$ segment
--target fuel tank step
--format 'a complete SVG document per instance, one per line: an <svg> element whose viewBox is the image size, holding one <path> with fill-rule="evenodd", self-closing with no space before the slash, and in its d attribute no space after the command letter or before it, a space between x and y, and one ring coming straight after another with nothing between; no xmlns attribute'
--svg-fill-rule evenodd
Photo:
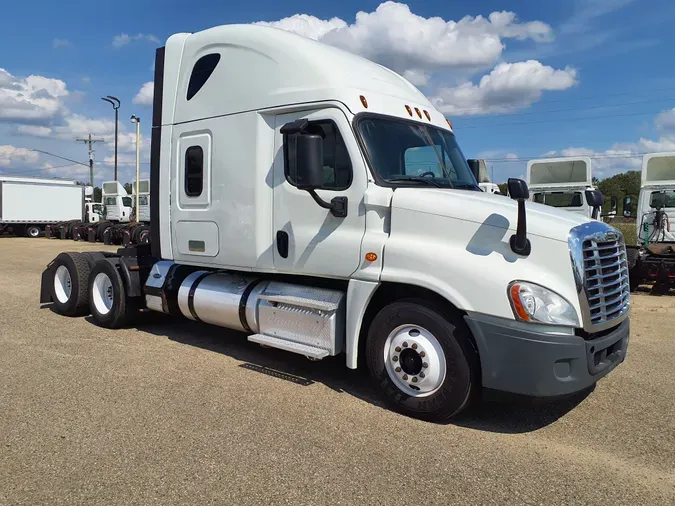
<svg viewBox="0 0 675 506"><path fill-rule="evenodd" d="M295 353L306 356L310 358L318 360L324 358L330 353L326 350L280 338L259 334L256 334L248 336L248 340L259 344Z"/></svg>

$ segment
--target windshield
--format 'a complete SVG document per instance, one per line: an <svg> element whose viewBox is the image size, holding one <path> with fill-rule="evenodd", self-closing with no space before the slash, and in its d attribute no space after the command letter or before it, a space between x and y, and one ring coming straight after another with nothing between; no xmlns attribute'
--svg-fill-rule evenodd
<svg viewBox="0 0 675 506"><path fill-rule="evenodd" d="M122 198L123 206L128 207L132 207L132 201L131 197L124 197Z"/></svg>
<svg viewBox="0 0 675 506"><path fill-rule="evenodd" d="M114 197L106 197L104 200L104 204L108 206L114 206L116 203L116 198Z"/></svg>
<svg viewBox="0 0 675 506"><path fill-rule="evenodd" d="M94 213L101 213L102 211L102 205L100 204L94 204L92 209Z"/></svg>
<svg viewBox="0 0 675 506"><path fill-rule="evenodd" d="M558 192L539 192L533 194L533 201L537 203L544 204L554 207L579 207L583 206L583 202L582 193L577 191L562 191Z"/></svg>
<svg viewBox="0 0 675 506"><path fill-rule="evenodd" d="M398 186L418 186L422 184L450 188L450 187L480 191L475 179L452 133L441 129L413 122L370 116L358 119L357 130L363 141L373 170L381 181Z"/></svg>
<svg viewBox="0 0 675 506"><path fill-rule="evenodd" d="M663 191L656 191L651 193L650 200L650 207L654 208L658 207L669 208L675 208L675 190L667 190Z"/></svg>
<svg viewBox="0 0 675 506"><path fill-rule="evenodd" d="M139 199L139 205L145 206L148 205L148 197L146 196L140 196Z"/></svg>

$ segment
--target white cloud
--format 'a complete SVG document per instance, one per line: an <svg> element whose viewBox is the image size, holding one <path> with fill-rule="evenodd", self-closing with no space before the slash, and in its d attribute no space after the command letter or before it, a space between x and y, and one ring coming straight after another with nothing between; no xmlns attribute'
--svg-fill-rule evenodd
<svg viewBox="0 0 675 506"><path fill-rule="evenodd" d="M113 37L112 45L116 50L135 41L144 41L151 42L155 44L160 44L160 40L156 36L149 34L144 34L140 33L136 35L130 35L126 33L122 33Z"/></svg>
<svg viewBox="0 0 675 506"><path fill-rule="evenodd" d="M81 79L82 83L86 84L90 84L91 83L91 79L90 77L85 75L86 76L82 76Z"/></svg>
<svg viewBox="0 0 675 506"><path fill-rule="evenodd" d="M655 120L655 125L659 131L671 132L675 133L675 108L663 112L658 115Z"/></svg>
<svg viewBox="0 0 675 506"><path fill-rule="evenodd" d="M31 75L24 78L17 77L11 74L4 69L0 68L0 121L9 121L21 123L29 123L42 122L54 119L65 113L64 100L70 93L63 81L36 75Z"/></svg>
<svg viewBox="0 0 675 506"><path fill-rule="evenodd" d="M67 47L72 45L69 40L64 39L54 38L52 41L52 47L56 49L58 48Z"/></svg>
<svg viewBox="0 0 675 506"><path fill-rule="evenodd" d="M443 68L478 67L493 64L502 54L504 47L503 39L512 38L520 40L531 39L537 42L547 42L553 39L553 32L550 26L540 21L520 23L513 12L494 12L486 18L482 16L466 16L458 21L446 20L439 17L426 18L413 14L407 5L390 1L379 4L374 12L358 12L352 25L339 18L324 20L305 14L297 14L278 21L257 23L290 31L361 55L401 73L409 72L438 71Z"/></svg>
<svg viewBox="0 0 675 506"><path fill-rule="evenodd" d="M48 127L37 125L19 125L17 128L17 132L21 134L38 137L46 137L50 135L52 131L52 129Z"/></svg>
<svg viewBox="0 0 675 506"><path fill-rule="evenodd" d="M151 106L153 102L154 84L152 81L143 84L139 91L132 100L132 103L147 106Z"/></svg>
<svg viewBox="0 0 675 506"><path fill-rule="evenodd" d="M489 74L482 77L477 85L470 82L466 82L456 87L438 89L432 101L441 112L457 115L472 115L507 112L527 107L540 99L543 91L562 91L577 84L577 72L574 68L556 69L542 64L534 59L525 62L509 63L500 63Z"/></svg>
<svg viewBox="0 0 675 506"><path fill-rule="evenodd" d="M39 158L39 154L24 148L20 148L10 145L0 145L0 167L7 168L32 164L37 163Z"/></svg>

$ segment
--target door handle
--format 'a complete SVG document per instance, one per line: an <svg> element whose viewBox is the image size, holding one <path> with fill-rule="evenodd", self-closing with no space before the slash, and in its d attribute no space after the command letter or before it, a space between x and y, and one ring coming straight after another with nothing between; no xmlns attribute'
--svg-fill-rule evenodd
<svg viewBox="0 0 675 506"><path fill-rule="evenodd" d="M280 230L276 232L276 238L277 248L279 253L281 257L286 258L288 257L289 241L289 237L287 232Z"/></svg>

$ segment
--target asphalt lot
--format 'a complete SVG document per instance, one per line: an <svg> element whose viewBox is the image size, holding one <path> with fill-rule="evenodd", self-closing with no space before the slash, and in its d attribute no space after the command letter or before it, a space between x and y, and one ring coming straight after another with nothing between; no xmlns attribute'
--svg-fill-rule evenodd
<svg viewBox="0 0 675 506"><path fill-rule="evenodd" d="M433 504L675 504L675 296L633 296L632 333L627 361L588 395L560 403L543 405L484 403L474 413L448 425L435 425L403 417L381 407L361 374L345 369L341 358L318 362L248 343L244 336L217 328L157 316L137 329L111 331L96 327L86 318L64 318L39 305L40 271L60 250L102 250L102 246L44 239L0 238L0 504L332 504L428 505Z"/></svg>

